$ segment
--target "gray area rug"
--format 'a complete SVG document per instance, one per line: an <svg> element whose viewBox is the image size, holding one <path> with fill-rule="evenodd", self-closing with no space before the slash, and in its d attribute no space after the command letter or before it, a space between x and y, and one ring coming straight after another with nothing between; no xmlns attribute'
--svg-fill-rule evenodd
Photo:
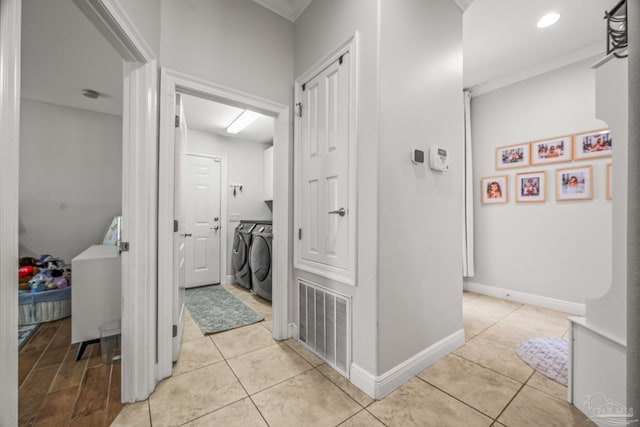
<svg viewBox="0 0 640 427"><path fill-rule="evenodd" d="M18 334L19 350L21 349L31 336L35 332L39 326L39 323L34 324L19 326Z"/></svg>
<svg viewBox="0 0 640 427"><path fill-rule="evenodd" d="M193 319L199 327L203 334L210 334L236 328L258 322L265 318L258 314L230 293L222 285L211 285L195 288L186 289L185 294L185 301Z"/></svg>
<svg viewBox="0 0 640 427"><path fill-rule="evenodd" d="M560 338L536 338L523 341L518 344L516 348L516 352L524 362L532 368L544 375L561 384L567 386L568 380L568 340Z"/></svg>

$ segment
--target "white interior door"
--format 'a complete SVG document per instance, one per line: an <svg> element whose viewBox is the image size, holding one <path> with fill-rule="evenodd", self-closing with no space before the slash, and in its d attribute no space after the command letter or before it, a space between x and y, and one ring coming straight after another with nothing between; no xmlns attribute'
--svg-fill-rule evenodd
<svg viewBox="0 0 640 427"><path fill-rule="evenodd" d="M188 233L192 236L187 240L186 249L186 287L193 287L220 283L220 272L221 258L220 248L222 228L221 217L221 162L219 158L194 155L187 155L187 162L186 216Z"/></svg>
<svg viewBox="0 0 640 427"><path fill-rule="evenodd" d="M299 121L301 155L299 159L300 182L299 203L299 260L313 264L322 271L327 268L332 271L348 271L349 265L350 208L349 203L349 130L350 110L349 106L350 76L350 54L346 53L338 60L334 61L304 85L301 96L302 116Z"/></svg>
<svg viewBox="0 0 640 427"><path fill-rule="evenodd" d="M173 344L173 361L177 360L179 355L181 341L184 306L185 279L186 275L185 262L187 229L186 225L185 202L185 178L187 157L186 153L187 143L187 127L180 95L176 93L176 117L175 140L175 173L174 190L175 194L174 211L174 282L174 324L175 326Z"/></svg>

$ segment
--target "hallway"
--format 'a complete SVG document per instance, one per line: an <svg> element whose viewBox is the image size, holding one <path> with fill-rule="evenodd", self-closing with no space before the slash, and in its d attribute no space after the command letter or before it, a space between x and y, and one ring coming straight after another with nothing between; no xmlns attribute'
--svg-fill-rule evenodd
<svg viewBox="0 0 640 427"><path fill-rule="evenodd" d="M126 405L113 425L118 426L209 426L213 425L236 426L458 426L522 426L527 425L588 426L594 425L566 401L567 388L535 372L521 361L515 352L515 345L523 339L541 336L560 337L568 335L568 324L563 313L465 292L464 305L466 344L425 371L380 401L373 401L294 340L276 342L271 339L269 307L258 298L237 287L227 286L229 290L253 308L265 315L265 321L238 329L203 337L191 317L186 319L180 360L174 366L173 377L162 382L148 401Z"/></svg>

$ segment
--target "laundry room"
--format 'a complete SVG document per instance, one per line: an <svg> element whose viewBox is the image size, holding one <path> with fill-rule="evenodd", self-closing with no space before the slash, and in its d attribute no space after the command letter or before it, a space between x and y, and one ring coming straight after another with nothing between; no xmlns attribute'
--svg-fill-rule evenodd
<svg viewBox="0 0 640 427"><path fill-rule="evenodd" d="M186 139L186 148L181 198L184 208L184 253L186 300L187 308L195 319L197 310L188 302L196 298L206 311L214 310L217 304L225 304L226 299L212 301L208 308L196 294L207 289L227 290L269 323L271 319L271 254L273 186L273 139L274 119L256 112L189 95L179 94L183 114L179 124Z"/></svg>

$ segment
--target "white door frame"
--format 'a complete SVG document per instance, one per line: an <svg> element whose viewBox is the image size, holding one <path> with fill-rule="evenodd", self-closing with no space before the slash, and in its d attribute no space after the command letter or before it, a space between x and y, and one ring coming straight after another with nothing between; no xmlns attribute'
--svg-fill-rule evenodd
<svg viewBox="0 0 640 427"><path fill-rule="evenodd" d="M227 259L227 252L226 252L228 219L227 206L228 171L227 166L227 155L219 154L213 154L191 151L187 148L187 155L219 159L221 164L220 175L220 221L221 227L220 250L220 284L227 284L226 275L227 271L226 267Z"/></svg>
<svg viewBox="0 0 640 427"><path fill-rule="evenodd" d="M173 130L175 111L174 101L176 92L182 93L246 108L274 117L274 194L273 223L275 236L273 251L273 337L278 340L290 337L288 325L289 260L291 236L290 219L290 192L292 184L290 168L290 116L289 107L224 86L216 84L172 70L161 68L160 108L159 194L158 227L158 365L160 377L171 376L172 297L173 257L173 214L174 192Z"/></svg>
<svg viewBox="0 0 640 427"><path fill-rule="evenodd" d="M0 159L0 242L0 358L0 412L0 426L16 426L18 422L18 294L14 285L18 279L17 269L18 253L18 211L19 195L18 191L19 163L20 82L21 14L21 0L0 0L0 144L2 152Z"/></svg>
<svg viewBox="0 0 640 427"><path fill-rule="evenodd" d="M157 121L157 64L155 56L132 21L116 0L72 0L115 48L124 60L123 135L123 238L130 242L131 251L122 255L122 350L124 355L122 363L122 401L133 401L147 398L157 383L155 351L156 347L156 280L157 276L156 233ZM3 144L0 165L0 282L8 286L0 286L0 361L0 426L17 426L18 410L18 356L17 341L18 297L12 285L17 280L18 240L20 84L21 14L22 0L0 0L0 140Z"/></svg>

